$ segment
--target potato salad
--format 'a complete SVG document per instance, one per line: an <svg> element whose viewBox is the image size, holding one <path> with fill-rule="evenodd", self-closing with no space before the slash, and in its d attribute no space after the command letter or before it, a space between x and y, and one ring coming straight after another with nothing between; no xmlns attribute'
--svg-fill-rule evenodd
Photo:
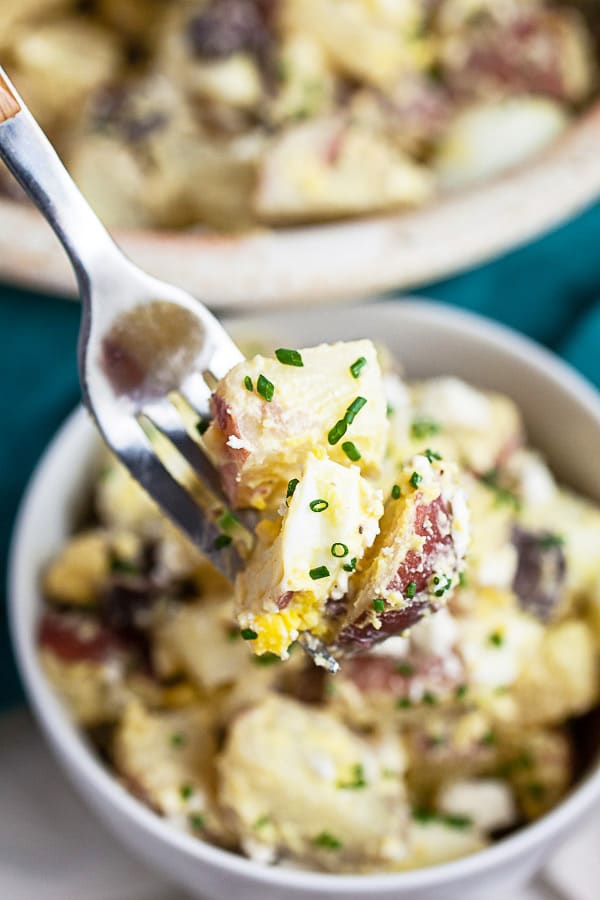
<svg viewBox="0 0 600 900"><path fill-rule="evenodd" d="M211 419L194 423L193 433L219 470L230 508L220 514L219 548L238 543L238 529L252 522L252 543L239 548L245 560L232 584L181 535L114 458L101 457L92 475L93 499L87 515L43 575L44 601L37 641L44 672L76 723L87 732L101 758L125 787L176 828L262 864L342 873L394 872L433 865L476 852L554 808L583 771L585 755L577 736L600 697L600 508L556 481L540 452L528 446L520 412L511 399L449 376L410 381L384 348L359 340L304 349L281 348L240 362L214 388ZM337 672L318 664L334 659Z"/></svg>
<svg viewBox="0 0 600 900"><path fill-rule="evenodd" d="M200 224L227 230L328 220L420 206L445 193L477 183L521 163L548 147L597 94L598 5L591 0L263 0L3 0L0 46L3 63L37 119L49 133L82 190L106 225L130 228L182 228ZM15 190L6 178L5 191Z"/></svg>

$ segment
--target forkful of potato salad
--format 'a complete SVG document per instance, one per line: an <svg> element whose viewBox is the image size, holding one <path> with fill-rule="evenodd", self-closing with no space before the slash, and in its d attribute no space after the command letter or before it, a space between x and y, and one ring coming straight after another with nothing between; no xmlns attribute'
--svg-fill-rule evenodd
<svg viewBox="0 0 600 900"><path fill-rule="evenodd" d="M298 639L318 664L336 672L339 658L363 651L393 635L403 633L423 617L445 606L459 581L469 540L468 509L457 466L426 445L426 429L408 436L405 447L396 446L390 468L388 406L384 381L375 346L366 339L299 350L278 348L272 358L259 356L238 363L217 385L212 398L212 419L203 436L204 447L217 468L232 509L254 509L258 514L254 546L236 581L236 613L242 636L254 653L288 658L290 648Z"/></svg>

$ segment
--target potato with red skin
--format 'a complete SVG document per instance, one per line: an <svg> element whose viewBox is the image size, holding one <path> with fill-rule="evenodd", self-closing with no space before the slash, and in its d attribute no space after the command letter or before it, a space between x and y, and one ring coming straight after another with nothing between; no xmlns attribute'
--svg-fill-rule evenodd
<svg viewBox="0 0 600 900"><path fill-rule="evenodd" d="M468 511L464 494L458 485L455 465L433 457L417 455L406 463L386 507L379 534L350 590L348 609L344 620L340 623L334 643L336 649L346 654L364 650L392 635L404 632L429 612L434 612L446 603L458 581L468 542Z"/></svg>

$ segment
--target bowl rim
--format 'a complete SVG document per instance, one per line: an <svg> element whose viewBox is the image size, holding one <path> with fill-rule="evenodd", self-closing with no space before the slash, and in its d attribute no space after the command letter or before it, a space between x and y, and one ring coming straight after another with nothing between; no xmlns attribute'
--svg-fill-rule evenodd
<svg viewBox="0 0 600 900"><path fill-rule="evenodd" d="M449 862L405 872L343 875L265 866L177 830L129 793L95 755L51 688L40 666L34 640L21 613L22 582L26 578L28 549L27 535L30 521L35 517L39 491L47 479L47 473L76 435L89 425L89 418L83 407L78 407L62 424L39 460L22 499L15 523L9 552L8 599L8 617L13 650L28 699L54 749L59 748L67 772L72 769L126 819L160 842L202 864L272 886L314 890L328 896L343 896L359 889L387 893L400 889L407 890L439 887L504 866L513 859L552 841L572 820L579 818L600 798L600 765L585 776L557 806L538 821L522 827L512 835L475 853ZM600 425L600 393L565 362L533 341L480 315L460 310L438 303L411 298L401 302L393 301L359 307L377 316L377 309L395 308L411 317L458 327L531 365L568 393ZM284 320L287 314L279 313L274 317Z"/></svg>
<svg viewBox="0 0 600 900"><path fill-rule="evenodd" d="M367 213L360 217L275 228L260 226L233 235L194 227L183 231L148 229L111 229L120 246L141 268L202 298L212 309L246 311L249 297L254 309L343 303L351 299L363 301L375 294L437 281L495 258L541 236L592 205L600 195L600 158L597 151L600 134L600 101L599 97L539 154L490 179L458 191L439 195L423 207ZM76 283L69 264L52 231L32 207L0 195L0 279L28 288L61 295L77 296Z"/></svg>

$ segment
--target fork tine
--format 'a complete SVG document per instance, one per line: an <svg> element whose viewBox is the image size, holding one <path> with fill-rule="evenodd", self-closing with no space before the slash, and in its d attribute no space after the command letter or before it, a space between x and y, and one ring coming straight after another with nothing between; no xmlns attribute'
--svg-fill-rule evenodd
<svg viewBox="0 0 600 900"><path fill-rule="evenodd" d="M223 535L218 525L209 518L186 490L168 471L155 453L142 429L139 425L134 436L133 428L129 431L127 447L118 451L118 456L134 478L142 485L152 498L175 523L227 578L233 581L236 573L241 567L241 560L233 543L219 547L218 540Z"/></svg>
<svg viewBox="0 0 600 900"><path fill-rule="evenodd" d="M166 398L161 399L144 405L142 412L159 431L168 439L198 475L217 501L219 506L227 508L228 501L223 492L217 471L204 454L200 446L190 437L178 412L170 400Z"/></svg>

